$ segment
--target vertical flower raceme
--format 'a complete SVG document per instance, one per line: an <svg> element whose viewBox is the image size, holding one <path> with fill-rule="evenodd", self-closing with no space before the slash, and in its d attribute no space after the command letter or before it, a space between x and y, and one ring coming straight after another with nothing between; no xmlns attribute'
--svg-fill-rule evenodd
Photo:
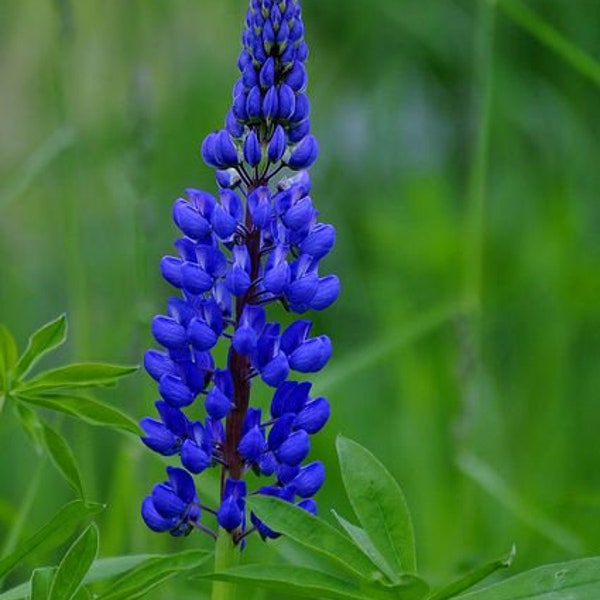
<svg viewBox="0 0 600 600"><path fill-rule="evenodd" d="M243 36L243 48L238 61L241 76L233 88L233 101L222 130L208 134L200 148L204 162L216 170L217 194L191 188L173 204L173 220L183 235L175 243L177 256L165 256L160 264L163 278L176 289L176 295L168 300L167 312L152 319L152 334L162 350L147 350L144 361L147 372L156 380L161 399L156 403L157 416L141 420L145 446L179 463L167 469L168 480L157 484L143 503L142 515L149 528L181 536L195 529L211 532L209 517L238 541L255 528L264 539L278 535L253 515L246 515L245 500L248 493L276 496L315 513L314 496L326 477L321 461L309 461L310 436L318 432L328 420L330 408L326 397L313 397L310 383L297 375L319 372L329 360L333 348L327 335L314 335L309 318L286 318L286 327L272 318L278 304L294 315L327 308L339 296L339 278L319 273L320 262L333 248L336 232L331 225L320 222L310 194L311 182L308 170L318 156L318 145L310 130L305 62L308 54L299 0L250 0ZM193 477L212 467L222 469L220 505L208 508ZM269 389L270 410L264 411L251 403L253 383L262 379L261 394ZM245 476L250 470L266 481L256 489L248 490ZM217 365L212 353L219 344L227 347L225 364Z"/></svg>

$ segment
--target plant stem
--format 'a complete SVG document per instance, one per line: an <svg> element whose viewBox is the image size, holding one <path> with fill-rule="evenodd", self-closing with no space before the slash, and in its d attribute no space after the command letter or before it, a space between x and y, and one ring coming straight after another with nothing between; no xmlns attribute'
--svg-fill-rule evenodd
<svg viewBox="0 0 600 600"><path fill-rule="evenodd" d="M225 530L221 528L218 535L215 552L215 572L220 572L238 564L240 556L240 549L234 545L231 535ZM236 585L227 582L215 581L213 585L211 600L235 600L236 590Z"/></svg>

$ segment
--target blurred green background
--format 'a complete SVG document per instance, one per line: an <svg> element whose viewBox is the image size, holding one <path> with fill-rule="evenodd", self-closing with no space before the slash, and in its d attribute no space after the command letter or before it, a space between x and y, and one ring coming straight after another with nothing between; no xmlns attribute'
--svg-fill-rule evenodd
<svg viewBox="0 0 600 600"><path fill-rule="evenodd" d="M478 0L304 0L314 132L321 142L321 159L314 168L313 200L338 231L338 245L323 270L340 274L344 295L325 315L315 315L316 327L334 339L336 355L314 385L332 401L333 419L315 441L312 455L325 461L330 478L319 496L322 515L334 507L348 518L333 446L338 432L360 441L380 457L402 484L413 511L421 570L436 583L518 545L515 571L546 562L600 552L600 67L570 46L600 59L599 0L527 0L524 4L547 23L549 30L510 9L514 2ZM198 158L198 144L208 132L219 127L230 102L246 0L0 0L0 318L24 345L28 332L66 310L70 321L70 341L57 358L135 363L152 343L149 324L171 292L159 277L158 260L172 249L171 202L189 185L214 190L211 172ZM209 545L199 535L180 541L147 532L138 515L140 500L163 475L164 464L134 439L65 420L61 423L78 454L90 498L109 505L100 522L102 556ZM34 452L7 410L0 421L0 541L22 517L25 533L34 531L71 497L69 488ZM142 372L104 397L137 419L152 412L156 386ZM181 581L147 596L154 599L197 598L207 585ZM272 558L278 547L251 540L245 560ZM11 581L23 580L34 565L29 563ZM283 598L277 595L248 592L247 598Z"/></svg>

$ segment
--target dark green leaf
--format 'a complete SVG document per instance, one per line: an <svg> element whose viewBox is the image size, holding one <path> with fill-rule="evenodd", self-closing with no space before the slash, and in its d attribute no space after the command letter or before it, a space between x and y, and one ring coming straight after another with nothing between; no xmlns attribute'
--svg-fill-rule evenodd
<svg viewBox="0 0 600 600"><path fill-rule="evenodd" d="M47 353L61 345L66 340L67 328L67 322L65 314L46 324L33 333L28 340L28 344L24 352L18 360L15 370L15 379L19 379L23 376Z"/></svg>
<svg viewBox="0 0 600 600"><path fill-rule="evenodd" d="M76 594L73 596L72 600L92 600L92 596L90 592L84 587L80 587Z"/></svg>
<svg viewBox="0 0 600 600"><path fill-rule="evenodd" d="M99 596L98 600L132 600L142 597L150 590L178 574L198 567L213 555L211 553L200 550L192 550L177 554L155 557L149 559L139 566L116 581L107 592Z"/></svg>
<svg viewBox="0 0 600 600"><path fill-rule="evenodd" d="M44 446L43 433L43 426L41 421L36 412L27 406L17 403L15 412L25 432L32 442L37 452L41 454Z"/></svg>
<svg viewBox="0 0 600 600"><path fill-rule="evenodd" d="M18 352L14 338L10 332L4 325L0 324L0 399L3 399L9 387L9 381L10 377L9 373L14 369L17 360Z"/></svg>
<svg viewBox="0 0 600 600"><path fill-rule="evenodd" d="M288 565L260 565L246 565L234 567L220 573L213 573L201 576L206 578L235 583L245 583L289 594L313 598L323 598L337 600L365 600L369 598L357 584L316 570Z"/></svg>
<svg viewBox="0 0 600 600"><path fill-rule="evenodd" d="M17 391L24 392L34 390L44 390L68 388L99 387L114 384L119 379L136 371L138 366L122 366L98 363L77 363L43 372L34 378L20 385Z"/></svg>
<svg viewBox="0 0 600 600"><path fill-rule="evenodd" d="M45 567L33 571L30 581L28 586L30 590L30 600L48 600L52 581L57 567Z"/></svg>
<svg viewBox="0 0 600 600"><path fill-rule="evenodd" d="M43 443L47 450L53 464L66 480L77 492L82 499L85 496L82 482L78 467L73 452L64 438L47 424L42 422L43 430Z"/></svg>
<svg viewBox="0 0 600 600"><path fill-rule="evenodd" d="M454 597L460 593L471 588L478 583L498 570L504 568L508 568L512 564L516 550L514 545L509 555L485 564L477 568L455 581L428 596L428 600L445 600Z"/></svg>
<svg viewBox="0 0 600 600"><path fill-rule="evenodd" d="M48 600L72 600L82 585L84 578L96 557L98 552L99 536L97 526L93 522L71 546L61 561L53 579Z"/></svg>
<svg viewBox="0 0 600 600"><path fill-rule="evenodd" d="M104 508L101 504L87 503L80 500L76 500L66 505L45 525L32 536L23 542L9 555L0 560L0 578L4 577L16 565L22 560L36 552L41 552L50 550L62 544L73 535L80 526L88 522Z"/></svg>
<svg viewBox="0 0 600 600"><path fill-rule="evenodd" d="M547 565L522 573L497 584L456 597L456 600L598 600L600 596L600 557L590 557L557 564Z"/></svg>
<svg viewBox="0 0 600 600"><path fill-rule="evenodd" d="M384 466L367 450L357 443L339 436L337 446L343 482L350 502L365 532L393 570L398 573L409 572L416 573L416 560L413 528L409 511L403 494L398 484Z"/></svg>
<svg viewBox="0 0 600 600"><path fill-rule="evenodd" d="M340 524L354 541L357 546L361 549L380 570L383 573L393 582L398 580L397 574L392 570L366 533L363 529L351 523L342 517L334 510L331 511Z"/></svg>
<svg viewBox="0 0 600 600"><path fill-rule="evenodd" d="M371 580L382 578L375 566L369 558L363 554L349 538L323 520L292 504L273 497L265 496L250 496L248 500L248 505L270 528L281 533L308 548L314 553L334 561L353 575Z"/></svg>
<svg viewBox="0 0 600 600"><path fill-rule="evenodd" d="M84 421L93 425L101 425L133 433L139 436L140 432L137 423L123 412L103 402L87 396L69 396L61 394L57 395L47 394L19 394L18 399L31 404L77 417Z"/></svg>

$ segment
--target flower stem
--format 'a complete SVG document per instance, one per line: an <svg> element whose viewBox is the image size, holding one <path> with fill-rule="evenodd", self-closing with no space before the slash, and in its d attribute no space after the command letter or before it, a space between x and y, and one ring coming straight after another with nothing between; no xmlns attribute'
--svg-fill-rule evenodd
<svg viewBox="0 0 600 600"><path fill-rule="evenodd" d="M239 563L240 553L239 548L234 545L231 535L225 530L221 528L218 535L215 552L215 572L222 572ZM213 584L211 600L235 600L236 590L235 584L219 581L215 581Z"/></svg>

